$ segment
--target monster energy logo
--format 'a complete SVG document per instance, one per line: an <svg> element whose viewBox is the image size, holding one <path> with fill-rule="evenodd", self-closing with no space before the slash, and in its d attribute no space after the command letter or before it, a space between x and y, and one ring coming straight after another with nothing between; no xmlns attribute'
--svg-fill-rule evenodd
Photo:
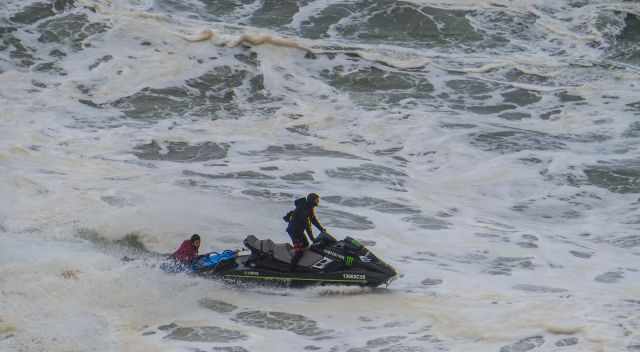
<svg viewBox="0 0 640 352"><path fill-rule="evenodd" d="M346 256L345 259L345 263L347 266L351 266L353 263L354 258L351 256Z"/></svg>

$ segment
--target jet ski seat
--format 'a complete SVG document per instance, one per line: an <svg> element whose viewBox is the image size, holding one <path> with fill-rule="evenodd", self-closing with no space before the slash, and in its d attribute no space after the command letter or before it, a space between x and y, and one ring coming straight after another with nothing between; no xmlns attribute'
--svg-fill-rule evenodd
<svg viewBox="0 0 640 352"><path fill-rule="evenodd" d="M292 246L287 243L281 243L275 244L271 239L261 240L257 239L254 235L250 235L245 239L244 244L253 252L255 251L273 256L273 258L286 263L290 263L293 255L292 250Z"/></svg>
<svg viewBox="0 0 640 352"><path fill-rule="evenodd" d="M279 261L286 263L290 263L293 256L293 247L288 243L274 243L271 239L261 240L250 234L245 240L244 243L252 252L257 252L267 254ZM302 257L298 263L299 266L311 266L323 258L323 256L316 253L311 250L306 249Z"/></svg>

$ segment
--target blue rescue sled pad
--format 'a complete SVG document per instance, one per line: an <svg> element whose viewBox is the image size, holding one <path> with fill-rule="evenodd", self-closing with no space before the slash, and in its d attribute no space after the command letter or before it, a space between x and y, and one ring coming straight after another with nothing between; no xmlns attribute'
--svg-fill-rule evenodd
<svg viewBox="0 0 640 352"><path fill-rule="evenodd" d="M219 266L223 264L234 263L237 256L237 252L232 250L225 250L220 253L214 252L205 255L192 264L191 268L192 272L199 272L211 270L215 270Z"/></svg>
<svg viewBox="0 0 640 352"><path fill-rule="evenodd" d="M237 255L237 251L231 250L225 250L221 252L213 252L203 255L192 264L187 264L176 261L172 259L169 260L160 264L160 269L168 273L192 273L215 272L220 269L238 266L235 261Z"/></svg>

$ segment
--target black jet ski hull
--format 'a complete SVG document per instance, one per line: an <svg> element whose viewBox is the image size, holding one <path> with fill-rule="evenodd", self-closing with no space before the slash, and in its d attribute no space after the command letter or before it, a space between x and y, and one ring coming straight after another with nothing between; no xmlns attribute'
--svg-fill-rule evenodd
<svg viewBox="0 0 640 352"><path fill-rule="evenodd" d="M224 279L231 280L262 282L267 282L282 283L294 286L325 285L349 285L375 287L388 283L392 278L385 275L370 272L353 270L324 273L306 272L301 268L293 272L285 272L240 266L236 268L224 271L220 274Z"/></svg>
<svg viewBox="0 0 640 352"><path fill-rule="evenodd" d="M235 259L235 263L229 263L213 270L205 270L195 273L198 275L214 278L220 278L230 282L250 282L291 286L297 287L319 285L335 285L356 286L375 287L388 284L395 279L395 275L391 276L364 270L349 270L326 273L309 272L302 268L298 268L293 272L287 272L289 266L283 265L282 271L271 270L247 266L245 264L249 256L240 256Z"/></svg>
<svg viewBox="0 0 640 352"><path fill-rule="evenodd" d="M395 269L380 259L374 254L354 239L348 237L341 241L337 241L331 236L325 233L317 238L313 245L305 250L293 269L291 264L294 252L290 245L285 243L276 244L270 240L260 240L250 235L243 241L252 254L241 255L228 251L208 257L192 266L192 272L202 276L222 279L235 282L240 281L295 286L324 285L351 285L373 287L389 284L397 275Z"/></svg>

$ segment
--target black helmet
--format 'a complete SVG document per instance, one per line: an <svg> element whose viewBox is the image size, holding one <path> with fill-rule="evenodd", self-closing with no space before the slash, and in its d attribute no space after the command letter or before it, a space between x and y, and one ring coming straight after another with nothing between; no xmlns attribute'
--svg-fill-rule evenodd
<svg viewBox="0 0 640 352"><path fill-rule="evenodd" d="M197 234L193 234L191 237L191 242L199 241L200 240L200 236Z"/></svg>

